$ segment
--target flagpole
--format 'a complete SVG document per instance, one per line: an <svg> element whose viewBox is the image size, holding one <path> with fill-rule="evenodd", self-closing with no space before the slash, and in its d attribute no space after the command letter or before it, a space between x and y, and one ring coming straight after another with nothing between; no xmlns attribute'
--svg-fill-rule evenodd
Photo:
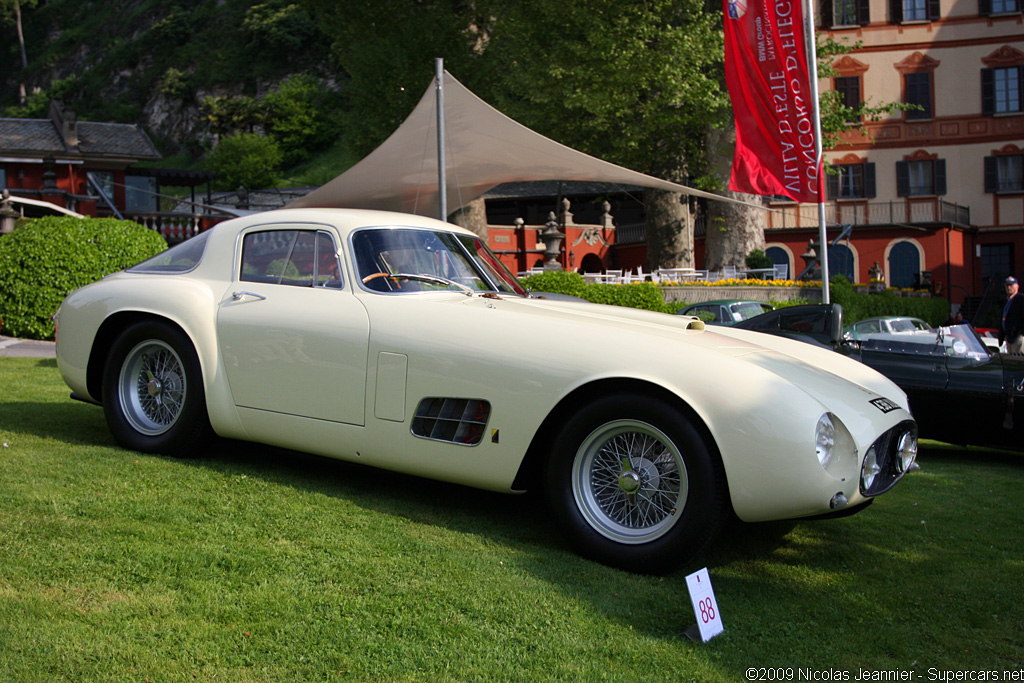
<svg viewBox="0 0 1024 683"><path fill-rule="evenodd" d="M818 173L817 184L819 235L819 245L818 258L821 265L822 283L822 299L824 304L830 304L827 231L826 227L823 167L823 149L817 69L817 61L813 3L808 0L802 0L804 11L805 35L813 120L815 129L815 142L816 166Z"/></svg>
<svg viewBox="0 0 1024 683"><path fill-rule="evenodd" d="M437 147L438 169L438 200L439 220L447 222L446 174L446 170L444 133L445 129L444 110L443 79L444 70L443 65L443 58L435 58L435 67L436 97L437 119Z"/></svg>

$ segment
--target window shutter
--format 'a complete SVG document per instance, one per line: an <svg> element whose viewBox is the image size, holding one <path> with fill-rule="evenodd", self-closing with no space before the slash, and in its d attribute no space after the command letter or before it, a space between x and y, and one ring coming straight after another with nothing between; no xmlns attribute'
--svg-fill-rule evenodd
<svg viewBox="0 0 1024 683"><path fill-rule="evenodd" d="M863 26L870 23L870 11L869 0L857 0L857 10L858 24Z"/></svg>
<svg viewBox="0 0 1024 683"><path fill-rule="evenodd" d="M989 16L992 12L992 5L991 0L979 0L979 15L984 16Z"/></svg>
<svg viewBox="0 0 1024 683"><path fill-rule="evenodd" d="M994 156L984 157L984 174L985 192L990 193L994 193L998 191L998 172L997 157Z"/></svg>
<svg viewBox="0 0 1024 683"><path fill-rule="evenodd" d="M864 198L872 198L876 197L876 187L875 164L876 163L870 162L864 164Z"/></svg>
<svg viewBox="0 0 1024 683"><path fill-rule="evenodd" d="M903 18L903 7L902 0L890 0L890 21L893 23L901 23Z"/></svg>
<svg viewBox="0 0 1024 683"><path fill-rule="evenodd" d="M928 0L928 6L927 15L929 21L934 21L940 19L940 0Z"/></svg>
<svg viewBox="0 0 1024 683"><path fill-rule="evenodd" d="M941 196L947 194L946 173L946 161L943 159L938 159L933 162L933 172L934 194Z"/></svg>
<svg viewBox="0 0 1024 683"><path fill-rule="evenodd" d="M822 0L821 4L820 25L823 27L829 27L834 25L834 15L833 0Z"/></svg>
<svg viewBox="0 0 1024 683"><path fill-rule="evenodd" d="M995 111L994 69L984 68L981 71L982 108L982 115L993 115Z"/></svg>
<svg viewBox="0 0 1024 683"><path fill-rule="evenodd" d="M835 173L828 173L826 177L827 183L827 194L829 199L836 199L839 195L839 176Z"/></svg>
<svg viewBox="0 0 1024 683"><path fill-rule="evenodd" d="M1024 66L1017 66L1017 78L1018 106L1017 111L1019 112L1024 111Z"/></svg>
<svg viewBox="0 0 1024 683"><path fill-rule="evenodd" d="M906 197L910 195L909 180L909 162L905 161L896 161L897 195L899 197Z"/></svg>

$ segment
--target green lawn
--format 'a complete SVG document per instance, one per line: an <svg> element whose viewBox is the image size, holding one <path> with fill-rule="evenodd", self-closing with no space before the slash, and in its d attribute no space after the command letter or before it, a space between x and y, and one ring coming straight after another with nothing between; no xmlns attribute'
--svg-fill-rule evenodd
<svg viewBox="0 0 1024 683"><path fill-rule="evenodd" d="M632 575L581 560L565 550L536 497L508 497L248 444L228 443L214 457L189 461L142 455L115 447L98 408L71 401L52 360L0 358L0 681L672 681L743 681L749 667L794 667L769 680L853 680L864 669L913 671L918 680L951 680L944 671L1024 668L1022 508L1017 499L1024 488L1024 456L934 446L922 449L921 469L863 513L846 519L734 529L686 570L662 579ZM684 575L703 566L710 571L726 632L705 645L680 635L694 622Z"/></svg>

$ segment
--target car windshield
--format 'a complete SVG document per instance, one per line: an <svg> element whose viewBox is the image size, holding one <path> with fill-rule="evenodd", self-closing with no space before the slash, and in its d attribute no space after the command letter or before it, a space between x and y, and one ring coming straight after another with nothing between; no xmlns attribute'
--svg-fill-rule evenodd
<svg viewBox="0 0 1024 683"><path fill-rule="evenodd" d="M909 335L897 341L891 338L868 339L861 342L861 347L866 350L906 353L917 355L940 356L978 361L987 360L990 356L989 352L974 330L968 325L962 324L937 328L933 334L919 334Z"/></svg>
<svg viewBox="0 0 1024 683"><path fill-rule="evenodd" d="M755 317L772 309L756 302L744 302L731 305L730 308L733 314L734 320L744 320Z"/></svg>
<svg viewBox="0 0 1024 683"><path fill-rule="evenodd" d="M352 235L351 242L359 279L370 291L401 293L460 289L483 292L525 293L513 276L503 267L481 241L474 236L422 229L390 227L360 230Z"/></svg>
<svg viewBox="0 0 1024 683"><path fill-rule="evenodd" d="M892 332L914 332L917 328L912 321L903 319L889 321Z"/></svg>

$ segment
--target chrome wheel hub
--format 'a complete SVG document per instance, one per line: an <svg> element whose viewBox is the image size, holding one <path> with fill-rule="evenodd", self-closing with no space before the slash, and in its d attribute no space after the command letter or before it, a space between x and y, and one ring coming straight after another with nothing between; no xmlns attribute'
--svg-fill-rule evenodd
<svg viewBox="0 0 1024 683"><path fill-rule="evenodd" d="M184 366L178 354L165 341L149 340L139 344L127 354L122 365L118 386L118 396L124 416L135 431L154 437L168 431L180 417L186 397Z"/></svg>
<svg viewBox="0 0 1024 683"><path fill-rule="evenodd" d="M670 438L656 427L638 420L620 420L604 424L589 435L580 446L573 462L572 479L573 495L578 508L589 525L604 537L623 543L646 543L658 538L669 531L675 524L688 496L688 480L682 454Z"/></svg>

